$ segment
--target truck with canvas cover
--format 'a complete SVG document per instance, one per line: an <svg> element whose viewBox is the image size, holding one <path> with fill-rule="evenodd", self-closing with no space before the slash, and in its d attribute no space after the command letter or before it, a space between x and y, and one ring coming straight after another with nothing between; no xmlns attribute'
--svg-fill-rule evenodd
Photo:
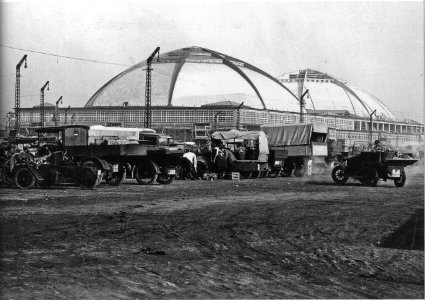
<svg viewBox="0 0 425 300"><path fill-rule="evenodd" d="M282 124L275 125L269 124L261 125L261 130L265 132L268 139L268 143L271 155L283 160L283 164L280 173L283 176L290 176L293 174L300 177L304 175L309 168L313 170L326 168L325 158L328 156L328 152L326 140L328 131L328 127L324 124L318 123L299 123L301 124L280 125ZM285 159L278 153L285 150Z"/></svg>
<svg viewBox="0 0 425 300"><path fill-rule="evenodd" d="M242 179L243 178L251 178L266 177L269 173L270 170L268 162L269 151L267 142L267 138L264 132L260 131L245 131L232 130L228 131L218 131L212 134L211 139L213 144L217 145L221 144L234 155L235 159L228 167L227 171L232 172L239 172Z"/></svg>

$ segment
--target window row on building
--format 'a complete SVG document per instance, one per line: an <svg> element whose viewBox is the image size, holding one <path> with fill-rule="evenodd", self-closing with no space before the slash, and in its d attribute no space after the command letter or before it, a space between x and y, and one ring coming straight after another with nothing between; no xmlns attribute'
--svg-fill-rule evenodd
<svg viewBox="0 0 425 300"><path fill-rule="evenodd" d="M203 109L183 108L181 109L152 109L152 124L180 124L211 123L227 126L236 126L237 123L258 125L271 123L272 124L290 124L300 122L300 114L289 112L280 112L249 109L244 108L239 110L235 108L220 108ZM64 110L59 110L58 123L62 125L68 123L90 125L95 124L116 123L120 123L126 126L139 126L144 123L145 117L145 113L143 109L130 109L108 108L91 109L79 108L72 108L65 114ZM303 122L314 123L323 123L332 128L351 131L362 132L369 132L370 125L368 121L350 118L312 115L305 114L303 117ZM380 122L372 122L372 132L406 133L411 134L424 134L424 125L382 122ZM24 109L21 113L21 126L28 126L40 122L40 117L39 110L35 109ZM50 126L54 125L53 110L50 109L45 112L45 125Z"/></svg>

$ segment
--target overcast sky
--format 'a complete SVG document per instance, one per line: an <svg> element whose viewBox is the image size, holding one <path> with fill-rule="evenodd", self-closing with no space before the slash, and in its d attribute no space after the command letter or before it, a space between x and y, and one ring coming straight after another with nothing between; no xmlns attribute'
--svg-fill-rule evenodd
<svg viewBox="0 0 425 300"><path fill-rule="evenodd" d="M2 114L14 108L15 67L24 54L28 54L28 69L21 68L21 107L30 107L39 104L40 89L46 81L50 80L50 90L46 92L45 101L53 103L63 95L63 106L81 107L107 81L128 67L62 58L6 48L4 46L92 60L131 65L146 59L158 45L162 53L189 46L201 46L241 59L275 76L291 71L308 68L319 70L355 84L377 97L390 108L397 117L423 120L424 88L424 15L423 2L346 2L218 1L188 2L179 1L131 2L94 2L90 1L1 3L1 66L0 71Z"/></svg>

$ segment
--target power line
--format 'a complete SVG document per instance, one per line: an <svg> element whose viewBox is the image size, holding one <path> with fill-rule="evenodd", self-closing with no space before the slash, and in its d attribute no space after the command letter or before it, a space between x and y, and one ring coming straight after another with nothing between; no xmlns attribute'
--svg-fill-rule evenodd
<svg viewBox="0 0 425 300"><path fill-rule="evenodd" d="M32 50L15 47L0 44L0 47L6 48L23 51L40 54L50 56L63 58L75 60L84 61L88 62L105 64L112 65L123 66L128 67L132 65L115 63L111 62L101 61L75 57L67 56L56 54L39 51Z"/></svg>

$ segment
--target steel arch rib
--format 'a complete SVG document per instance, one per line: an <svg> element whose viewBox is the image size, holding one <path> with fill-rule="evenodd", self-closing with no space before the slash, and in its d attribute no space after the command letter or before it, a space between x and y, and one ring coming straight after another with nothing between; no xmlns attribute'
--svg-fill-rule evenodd
<svg viewBox="0 0 425 300"><path fill-rule="evenodd" d="M344 84L340 81L334 78L333 79L335 84L340 87L349 92L361 103L366 110L369 115L371 111L371 108L362 101L358 95L350 88L345 84Z"/></svg>
<svg viewBox="0 0 425 300"><path fill-rule="evenodd" d="M275 78L267 73L256 67L250 64L238 59L221 53L211 50L204 48L205 50L220 56L223 58L224 57L229 60L229 59L242 63L247 67L253 71L254 71L270 79L281 86L295 98L295 100L298 100L298 97L290 90L284 85Z"/></svg>
<svg viewBox="0 0 425 300"><path fill-rule="evenodd" d="M244 64L247 68L260 74L270 79L282 87L295 98L295 100L299 102L298 99L295 94L284 85L275 78L267 73L256 67L250 64L236 58L214 51L204 48L203 47L204 50L219 56L220 57L227 60L234 66L230 61L230 59Z"/></svg>
<svg viewBox="0 0 425 300"><path fill-rule="evenodd" d="M302 87L302 93L304 93L304 87L307 85L305 84L307 77L308 70L307 68L305 74L302 84L303 84ZM313 100L310 93L308 93L309 95L310 101L312 105L314 111L315 109L316 111L315 106ZM304 108L307 113L307 110L305 106ZM307 88L306 89L307 91Z"/></svg>
<svg viewBox="0 0 425 300"><path fill-rule="evenodd" d="M223 60L223 64L230 68L236 72L246 80L254 90L259 98L262 104L264 109L268 109L267 108L262 97L260 93L255 85L243 71L235 65L228 59L226 55L204 48L201 49L205 51L211 53L213 57L218 58ZM234 60L237 61L242 62L236 59Z"/></svg>
<svg viewBox="0 0 425 300"><path fill-rule="evenodd" d="M344 92L347 96L349 100L355 114L357 115L357 113L354 105L353 102L350 97L349 93L344 89L343 90Z"/></svg>
<svg viewBox="0 0 425 300"><path fill-rule="evenodd" d="M95 94L93 94L84 106L85 107L91 107L100 94L102 94L105 88L106 87L115 80L120 78L126 74L137 69L141 67L145 64L146 61L142 61L142 62L136 64L120 73L111 79L95 92Z"/></svg>
<svg viewBox="0 0 425 300"><path fill-rule="evenodd" d="M173 71L171 82L169 90L168 101L168 106L172 106L172 98L174 91L176 82L182 68L185 63L185 61L188 56L194 47L192 46L184 55L181 59L179 63L177 64L176 65Z"/></svg>

